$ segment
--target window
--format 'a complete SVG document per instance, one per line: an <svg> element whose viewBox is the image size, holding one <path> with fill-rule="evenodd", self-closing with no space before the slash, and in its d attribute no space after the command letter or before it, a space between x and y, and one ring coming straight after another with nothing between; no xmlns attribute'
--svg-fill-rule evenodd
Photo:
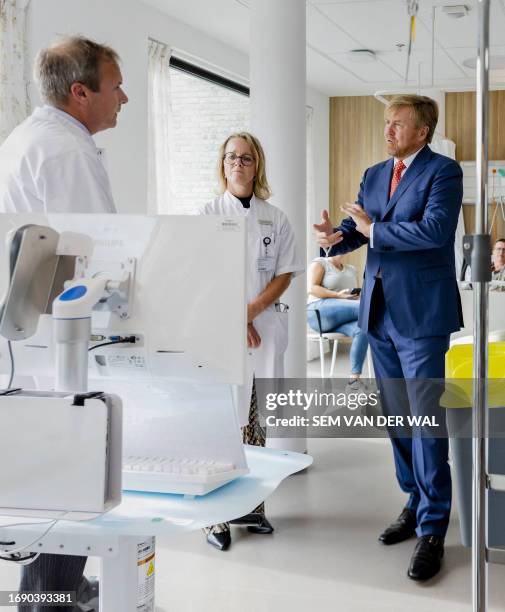
<svg viewBox="0 0 505 612"><path fill-rule="evenodd" d="M230 133L250 130L249 89L244 86L172 56L168 46L151 39L149 50L149 212L161 214L192 214L218 194L217 159L219 147ZM312 110L308 109L307 121L308 169L308 194L309 210L313 209L314 193L314 181L312 165Z"/></svg>
<svg viewBox="0 0 505 612"><path fill-rule="evenodd" d="M173 204L170 211L174 214L194 213L203 205L217 195L217 158L219 146L230 133L249 130L249 101L247 88L232 82L175 58L170 60L171 107L171 133L170 152Z"/></svg>

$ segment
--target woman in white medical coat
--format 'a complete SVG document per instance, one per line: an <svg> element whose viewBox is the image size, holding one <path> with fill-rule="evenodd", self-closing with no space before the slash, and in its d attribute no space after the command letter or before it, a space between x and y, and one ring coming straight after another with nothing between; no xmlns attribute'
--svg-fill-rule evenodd
<svg viewBox="0 0 505 612"><path fill-rule="evenodd" d="M246 384L238 391L237 405L245 443L261 446L265 446L265 430L261 427L258 416L254 378L279 378L284 376L283 358L288 342L287 308L279 299L288 287L293 276L305 268L297 253L294 233L285 214L280 210L266 201L271 194L265 172L265 155L258 139L246 132L231 134L221 146L219 154L219 175L221 194L202 209L201 213L231 216L243 216L247 218L247 276L246 285L248 309L247 339L249 350ZM206 529L208 542L221 550L226 550L231 542L229 524L219 524ZM238 524L248 524L248 530L254 533L272 533L273 528L264 515L264 504L253 511L258 524L250 525L251 515L231 522Z"/></svg>

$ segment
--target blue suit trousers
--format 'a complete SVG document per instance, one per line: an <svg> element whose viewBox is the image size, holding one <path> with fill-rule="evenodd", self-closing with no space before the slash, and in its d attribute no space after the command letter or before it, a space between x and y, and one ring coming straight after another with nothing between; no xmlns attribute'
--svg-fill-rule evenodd
<svg viewBox="0 0 505 612"><path fill-rule="evenodd" d="M420 338L409 338L401 335L394 326L389 315L380 279L377 279L373 293L368 335L376 375L379 384L383 413L389 415L409 414L416 415L436 415L440 425L437 437L421 435L415 431L407 437L391 437L397 478L401 489L410 496L406 506L417 513L417 536L429 535L446 536L451 506L451 476L448 461L448 443L444 416L439 406L440 384L436 385L432 379L445 379L445 355L449 345L449 336L435 336Z"/></svg>

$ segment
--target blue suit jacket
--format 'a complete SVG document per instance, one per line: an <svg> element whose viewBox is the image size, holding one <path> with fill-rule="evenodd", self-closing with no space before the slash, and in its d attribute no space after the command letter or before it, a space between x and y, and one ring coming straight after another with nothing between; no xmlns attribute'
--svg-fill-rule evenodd
<svg viewBox="0 0 505 612"><path fill-rule="evenodd" d="M364 332L368 330L371 299L377 273L380 268L385 299L393 324L402 335L412 338L446 335L462 327L461 303L456 279L454 253L455 233L461 208L463 189L461 168L453 159L432 152L427 145L417 155L406 171L391 199L389 193L393 169L393 159L377 164L366 171L361 182L358 200L374 223L373 248L369 245L360 307L359 325ZM331 248L330 255L349 252L370 241L356 230L354 221L347 217L338 228L343 232L343 241Z"/></svg>

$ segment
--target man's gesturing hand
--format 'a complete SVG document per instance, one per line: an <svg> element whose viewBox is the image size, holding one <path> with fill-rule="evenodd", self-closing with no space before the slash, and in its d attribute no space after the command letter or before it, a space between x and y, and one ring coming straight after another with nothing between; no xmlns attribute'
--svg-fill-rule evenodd
<svg viewBox="0 0 505 612"><path fill-rule="evenodd" d="M333 225L331 221L327 210L323 210L321 214L321 223L312 225L315 231L316 240L320 247L327 249L343 240L342 231L333 232Z"/></svg>
<svg viewBox="0 0 505 612"><path fill-rule="evenodd" d="M358 232L362 233L366 237L370 238L370 228L372 221L364 210L359 204L355 204L345 203L341 208L342 211L350 216L356 224L356 228Z"/></svg>

